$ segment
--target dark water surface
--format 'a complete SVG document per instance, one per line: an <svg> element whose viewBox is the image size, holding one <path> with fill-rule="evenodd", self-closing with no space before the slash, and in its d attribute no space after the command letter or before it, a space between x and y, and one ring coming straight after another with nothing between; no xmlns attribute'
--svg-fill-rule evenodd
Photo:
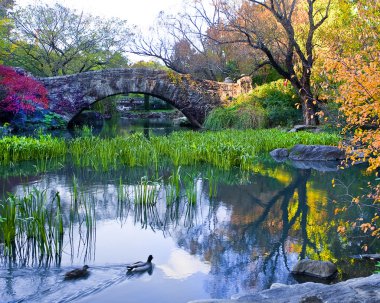
<svg viewBox="0 0 380 303"><path fill-rule="evenodd" d="M72 167L70 163L45 173L33 174L33 164L27 163L13 167L1 168L0 193L10 192L22 195L31 187L46 191L48 196L53 196L58 190L63 207L65 232L61 257L40 263L38 259L21 255L12 262L5 258L0 261L0 302L186 302L190 300L209 298L228 298L235 295L269 288L272 283L278 282L288 284L298 283L289 271L299 258L330 260L339 264L339 280L372 273L344 261L348 256L361 253L364 240L360 232L348 239L339 235L336 230L339 224L355 218L366 218L373 215L350 205L351 197L360 194L368 180L361 167L331 172L320 172L308 169L297 169L287 164L279 164L266 160L258 164L255 172L223 171L210 167L180 167L180 173L182 186L178 200L168 205L167 200L170 185L168 177L177 169L163 166L158 173L153 173L151 168L136 168L120 167L118 171L104 172ZM84 222L70 221L70 206L73 200L74 191L78 191L81 199L89 202L93 210L94 227L89 231ZM157 205L146 207L134 203L133 198L143 175L156 180L151 186L157 186ZM150 253L154 256L154 272L135 276L126 275L126 264L138 260L145 260ZM64 281L63 276L66 271L84 264L90 265L90 275L85 279L73 281ZM190 203L188 180L193 180L196 203ZM336 208L345 205L349 206L346 212L336 213ZM216 190L210 199L210 189ZM333 178L336 186L332 187Z"/></svg>

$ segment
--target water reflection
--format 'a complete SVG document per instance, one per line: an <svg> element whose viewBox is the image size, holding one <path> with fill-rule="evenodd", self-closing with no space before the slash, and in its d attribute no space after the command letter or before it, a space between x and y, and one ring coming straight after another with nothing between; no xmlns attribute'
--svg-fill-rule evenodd
<svg viewBox="0 0 380 303"><path fill-rule="evenodd" d="M142 176L149 176L149 169L139 168L104 173L82 169L63 168L55 172L31 177L26 184L45 190L52 195L56 190L60 192L65 233L62 245L62 258L60 266L51 266L46 269L33 269L33 264L2 264L0 275L5 278L0 286L6 289L0 297L2 301L30 298L41 299L37 294L42 290L50 288L48 299L56 298L58 289L68 298L91 298L92 302L101 302L103 296L95 291L92 285L86 293L80 291L86 284L77 289L73 286L63 287L58 275L73 264L89 263L92 273L88 280L101 289L113 288L113 297L123 298L132 284L139 287L148 281L158 288L149 287L151 294L150 300L155 300L159 296L170 299L184 287L195 287L191 293L184 291L178 301L183 301L200 298L228 298L237 293L244 293L268 288L273 282L296 283L289 271L299 257L336 261L345 256L358 253L361 249L361 239L351 238L349 246L336 232L338 221L359 215L353 210L335 215L336 205L348 203L344 195L346 188L332 189L331 179L338 179L344 184L352 184L350 190L354 196L368 181L358 168L336 172L318 172L308 169L295 169L283 164L261 165L257 173L243 174L238 171L219 171L214 169L210 179L210 167L181 168L181 182L177 193L173 177L178 171L168 168L160 172L155 203L135 203L134 189L141 185ZM155 257L156 268L149 280L144 280L147 275L126 282L125 268L121 265L152 253ZM2 183L2 192L23 193L25 178L13 177L12 182ZM23 290L18 286L22 278L27 279L23 268L30 268L27 274L40 280L32 290ZM164 281L169 291L164 295L160 281ZM214 192L210 199L210 187ZM379 249L377 243L371 249ZM370 217L371 213L359 214Z"/></svg>
<svg viewBox="0 0 380 303"><path fill-rule="evenodd" d="M160 265L160 269L164 272L164 274L170 278L177 279L184 279L198 272L206 274L210 273L210 264L202 262L199 259L183 250L177 249L172 251L169 256L169 260L164 264Z"/></svg>

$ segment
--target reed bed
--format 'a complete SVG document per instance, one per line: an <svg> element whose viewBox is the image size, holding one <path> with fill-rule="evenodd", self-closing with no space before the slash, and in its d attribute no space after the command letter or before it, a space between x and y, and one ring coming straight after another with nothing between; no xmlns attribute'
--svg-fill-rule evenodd
<svg viewBox="0 0 380 303"><path fill-rule="evenodd" d="M6 164L28 160L33 160L48 161L53 158L58 158L64 159L67 154L67 145L63 139L55 138L49 135L42 135L37 138L27 137L20 137L14 136L0 138L0 164Z"/></svg>
<svg viewBox="0 0 380 303"><path fill-rule="evenodd" d="M6 258L14 262L18 259L23 261L24 265L30 261L40 264L44 261L47 262L52 259L59 262L62 253L63 227L62 210L60 197L58 192L50 199L45 192L34 188L21 197L11 194L4 200L0 201L0 240L3 244L1 256Z"/></svg>
<svg viewBox="0 0 380 303"><path fill-rule="evenodd" d="M231 130L216 132L177 132L165 137L152 137L148 139L141 134L135 134L128 136L109 139L89 138L79 138L69 142L69 151L73 157L76 164L82 166L89 166L97 170L108 170L123 165L131 167L136 166L149 166L158 168L158 163L168 160L175 166L186 166L207 163L225 170L238 167L244 170L251 170L253 160L261 155L279 147L289 148L297 144L314 144L337 145L340 139L338 135L322 133L314 134L306 132L289 133L274 129L267 130Z"/></svg>
<svg viewBox="0 0 380 303"><path fill-rule="evenodd" d="M161 185L159 182L149 181L146 176L144 176L139 183L133 186L133 202L136 206L136 204L141 205L155 205L157 202L158 197Z"/></svg>
<svg viewBox="0 0 380 303"><path fill-rule="evenodd" d="M74 242L75 234L79 233L80 237L78 247L78 252L83 243L83 248L84 260L86 260L92 256L95 252L96 224L96 201L92 195L86 192L80 185L76 177L73 175L70 207L69 214L69 237L72 258L75 254L74 249ZM76 223L78 226L78 231L74 230Z"/></svg>
<svg viewBox="0 0 380 303"><path fill-rule="evenodd" d="M237 167L243 170L251 170L253 161L259 156L279 147L289 148L297 144L314 144L337 145L340 139L336 134L319 133L315 134L306 132L289 133L276 129L266 129L264 130L227 130L215 132L208 131L204 132L176 132L166 136L145 138L142 134L132 134L127 136L104 139L92 136L85 136L66 141L48 136L41 136L37 139L21 137L6 137L0 140L0 164L6 164L26 160L39 160L39 167L43 169L48 166L40 162L58 157L63 159L67 156L75 166L84 167L89 167L95 170L106 171L112 170L122 165L130 167L141 166L155 167L157 172L160 163L169 161L175 166L186 166L207 163L219 168L226 170Z"/></svg>

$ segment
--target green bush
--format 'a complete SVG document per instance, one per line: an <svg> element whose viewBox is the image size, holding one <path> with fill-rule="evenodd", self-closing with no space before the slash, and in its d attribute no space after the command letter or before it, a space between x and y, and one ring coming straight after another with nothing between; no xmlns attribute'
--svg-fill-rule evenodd
<svg viewBox="0 0 380 303"><path fill-rule="evenodd" d="M232 128L241 129L258 128L280 126L291 126L302 121L302 112L295 107L299 100L294 90L290 84L284 86L284 80L278 80L276 81L264 84L253 89L252 92L240 96L226 107L217 108L211 111L206 118L204 125L206 128L214 130Z"/></svg>
<svg viewBox="0 0 380 303"><path fill-rule="evenodd" d="M290 84L284 85L284 80L281 79L276 81L257 86L252 92L248 94L250 102L259 104L266 110L269 126L290 126L302 121L302 115L301 111L297 109L295 104L301 102L293 88Z"/></svg>
<svg viewBox="0 0 380 303"><path fill-rule="evenodd" d="M260 106L256 106L248 103L244 104L237 104L234 106L217 108L211 111L209 115L206 118L204 125L207 129L216 130L231 128L238 129L254 129L261 128L265 127L267 123L267 119L265 110Z"/></svg>

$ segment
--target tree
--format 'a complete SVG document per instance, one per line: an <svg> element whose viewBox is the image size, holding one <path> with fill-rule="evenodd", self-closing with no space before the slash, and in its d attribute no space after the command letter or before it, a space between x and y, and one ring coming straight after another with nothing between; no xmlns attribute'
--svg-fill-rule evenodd
<svg viewBox="0 0 380 303"><path fill-rule="evenodd" d="M214 41L207 38L204 33L207 29L202 20L188 13L184 12L176 16L168 15L161 13L156 26L152 28L148 37L140 35L134 42L131 47L130 51L136 54L158 58L169 68L177 72L191 74L197 78L213 80L217 81L222 80L227 76L234 77L241 72L231 69L231 62L238 62L234 56L227 57L226 54L231 54L225 45L218 45Z"/></svg>
<svg viewBox="0 0 380 303"><path fill-rule="evenodd" d="M144 61L140 60L140 61L135 62L131 64L131 67L134 68L147 68L163 70L167 69L165 66L156 61Z"/></svg>
<svg viewBox="0 0 380 303"><path fill-rule="evenodd" d="M380 40L380 0L360 0L354 1L340 0L339 4L345 17L341 27L334 28L333 35L338 38L331 39L325 50L323 66L326 72L322 75L326 78L325 89L329 89L330 97L337 102L341 115L344 120L343 131L345 139L342 145L346 150L348 156L348 165L359 161L368 160L368 171L378 176L380 165ZM370 183L366 194L360 197L352 197L351 205L359 206L362 211L366 205L370 209L375 209L377 214L368 222L358 220L352 226L360 226L365 232L370 233L374 236L380 237L379 219L380 185L377 179L375 184ZM341 227L341 231L345 230Z"/></svg>
<svg viewBox="0 0 380 303"><path fill-rule="evenodd" d="M116 19L102 19L72 10L59 4L51 6L45 5L30 5L25 8L20 8L11 14L16 28L12 31L11 41L17 49L13 54L13 63L37 71L39 75L52 76L83 72L115 65L126 64L128 62L123 54L125 46L131 37L131 33L124 20Z"/></svg>
<svg viewBox="0 0 380 303"><path fill-rule="evenodd" d="M234 48L240 50L250 48L251 52L243 51L247 56L253 59L249 62L257 66L250 66L251 72L270 64L281 76L295 88L301 100L304 123L308 125L314 125L319 123L318 114L319 109L318 105L319 101L314 93L312 85L312 72L316 57L317 47L315 41L315 35L327 19L330 10L331 0L244 0L240 1L226 0L212 0L213 11L205 6L201 0L196 0L191 8L179 17L167 23L167 33L177 42L185 39L197 53L207 53L209 49L217 49L219 53L214 51L217 57L223 58L222 63L225 64L231 59L226 56L232 54ZM175 69L176 67L173 63L174 44L166 36L154 44L154 39L142 42L136 52L161 58L169 68ZM190 62L194 64L194 59ZM224 71L226 66L222 66Z"/></svg>
<svg viewBox="0 0 380 303"><path fill-rule="evenodd" d="M317 31L327 19L330 8L331 0L249 0L236 3L236 1L213 1L217 14L213 13L211 18L201 1L196 1L195 9L213 31L207 33L208 38L220 44L232 44L239 45L244 44L249 46L263 55L264 60L257 64L257 69L269 64L295 88L301 100L301 105L305 124L310 125L318 124L318 100L313 94L311 76L316 54L316 47L314 38ZM217 20L213 17L217 15Z"/></svg>
<svg viewBox="0 0 380 303"><path fill-rule="evenodd" d="M22 71L18 71L10 67L0 65L0 111L5 117L1 118L5 120L10 121L13 116L22 110L26 113L34 112L37 107L47 108L48 104L47 92L41 83L26 75Z"/></svg>
<svg viewBox="0 0 380 303"><path fill-rule="evenodd" d="M12 24L10 19L8 17L8 11L13 8L14 4L14 1L10 0L0 0L0 64L3 63L4 58L7 54L7 50L9 49L9 43L8 39L10 30Z"/></svg>

